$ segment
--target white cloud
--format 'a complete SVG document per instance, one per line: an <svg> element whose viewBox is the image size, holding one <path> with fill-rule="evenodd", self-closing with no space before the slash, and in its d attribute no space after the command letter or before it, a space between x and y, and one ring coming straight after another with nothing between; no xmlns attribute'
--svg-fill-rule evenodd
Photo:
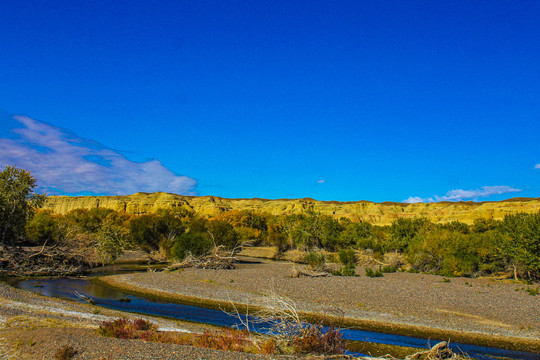
<svg viewBox="0 0 540 360"><path fill-rule="evenodd" d="M325 180L318 180L317 183L324 183L327 181Z"/></svg>
<svg viewBox="0 0 540 360"><path fill-rule="evenodd" d="M404 203L418 203L425 202L426 200L422 198L418 197L412 197L412 196L407 199L403 200Z"/></svg>
<svg viewBox="0 0 540 360"><path fill-rule="evenodd" d="M535 169L540 169L540 163L538 164L536 164L534 168Z"/></svg>
<svg viewBox="0 0 540 360"><path fill-rule="evenodd" d="M14 165L20 168L31 170L33 175L37 178L40 192L46 192L50 194L76 194L80 193L113 194L128 194L138 192L154 192L159 191L190 195L195 195L196 180L189 177L175 174L156 159L145 162L131 161L123 155L94 141L76 136L63 129L46 124L24 116L15 116L18 127L12 128L9 136L0 136L0 165Z"/></svg>
<svg viewBox="0 0 540 360"><path fill-rule="evenodd" d="M476 200L494 195L499 195L514 192L519 192L523 190L517 189L510 186L485 186L480 189L472 190L464 190L460 189L452 190L448 192L442 196L436 195L432 197L427 198L415 197L410 197L402 202L406 203L432 202L451 201L457 201Z"/></svg>

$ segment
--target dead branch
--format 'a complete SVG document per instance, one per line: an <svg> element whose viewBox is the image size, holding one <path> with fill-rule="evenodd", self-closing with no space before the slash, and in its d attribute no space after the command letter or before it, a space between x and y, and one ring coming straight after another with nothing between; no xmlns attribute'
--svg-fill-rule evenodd
<svg viewBox="0 0 540 360"><path fill-rule="evenodd" d="M330 275L328 272L324 271L316 271L312 270L305 266L299 267L298 268L295 264L292 269L291 278L296 278L304 276L309 277L325 277Z"/></svg>
<svg viewBox="0 0 540 360"><path fill-rule="evenodd" d="M88 303L88 304L95 305L95 301L92 299L84 295L77 292L75 292L75 296L80 299Z"/></svg>

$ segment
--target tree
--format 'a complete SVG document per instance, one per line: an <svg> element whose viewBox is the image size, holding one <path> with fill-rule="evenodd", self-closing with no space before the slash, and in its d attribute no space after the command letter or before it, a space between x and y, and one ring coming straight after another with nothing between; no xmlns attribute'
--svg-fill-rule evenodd
<svg viewBox="0 0 540 360"><path fill-rule="evenodd" d="M502 222L502 229L509 237L509 241L503 244L502 251L510 255L511 260L514 271L514 275L517 279L517 271L519 267L528 275L529 279L540 279L540 212L531 214L520 213L512 215L507 215Z"/></svg>
<svg viewBox="0 0 540 360"><path fill-rule="evenodd" d="M115 261L123 252L129 243L128 238L128 230L112 223L105 223L99 228L97 239L97 251L100 259L103 265L107 261Z"/></svg>
<svg viewBox="0 0 540 360"><path fill-rule="evenodd" d="M28 221L26 225L26 231L27 241L35 245L43 245L58 240L62 234L61 227L58 222L58 217L54 216L51 210L42 210L35 213L31 220Z"/></svg>
<svg viewBox="0 0 540 360"><path fill-rule="evenodd" d="M35 194L36 180L28 170L19 169L14 166L6 166L4 170L0 172L0 244L7 245L11 245L25 238L25 227L27 222L32 216L36 208L41 206L45 200L45 195Z"/></svg>

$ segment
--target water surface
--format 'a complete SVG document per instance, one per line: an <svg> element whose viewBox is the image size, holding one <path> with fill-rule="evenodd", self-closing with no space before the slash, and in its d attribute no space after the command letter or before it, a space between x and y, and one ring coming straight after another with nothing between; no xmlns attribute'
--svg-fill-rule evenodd
<svg viewBox="0 0 540 360"><path fill-rule="evenodd" d="M52 297L74 300L83 302L76 294L78 293L93 299L96 305L112 309L131 312L191 321L221 326L232 327L236 326L239 322L237 318L222 311L195 306L156 300L130 294L99 284L94 283L87 278L54 278L52 279L34 279L19 281L13 284L19 288ZM396 335L356 329L342 329L344 338L350 340L419 348L427 348L440 341L400 335ZM478 359L493 359L502 357L513 359L540 360L540 354L531 353L457 343L450 343L451 348L456 352L463 353ZM264 323L259 331L264 332ZM128 269L118 269L123 272ZM124 301L129 298L129 302Z"/></svg>

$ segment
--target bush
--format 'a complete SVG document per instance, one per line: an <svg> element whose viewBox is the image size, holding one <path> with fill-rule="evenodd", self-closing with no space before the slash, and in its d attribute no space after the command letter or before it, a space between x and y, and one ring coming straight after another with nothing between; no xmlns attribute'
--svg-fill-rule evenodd
<svg viewBox="0 0 540 360"><path fill-rule="evenodd" d="M207 231L212 238L216 245L222 245L227 249L231 250L237 246L240 242L240 238L238 234L231 224L228 223L228 222L216 220L208 221L207 227Z"/></svg>
<svg viewBox="0 0 540 360"><path fill-rule="evenodd" d="M68 360L70 359L77 353L72 346L66 345L56 350L54 357L55 360Z"/></svg>
<svg viewBox="0 0 540 360"><path fill-rule="evenodd" d="M293 339L292 344L294 350L299 353L314 353L328 355L333 355L344 354L345 350L345 342L339 329L331 327L325 332L322 326L318 325L309 325L304 331L302 335Z"/></svg>
<svg viewBox="0 0 540 360"><path fill-rule="evenodd" d="M338 253L338 257L340 262L344 265L342 269L333 272L334 275L341 276L356 276L356 267L358 260L355 251L351 249L341 249Z"/></svg>
<svg viewBox="0 0 540 360"><path fill-rule="evenodd" d="M356 276L356 268L354 267L346 266L338 270L332 271L332 274L336 276Z"/></svg>
<svg viewBox="0 0 540 360"><path fill-rule="evenodd" d="M502 231L509 236L509 241L504 242L502 247L504 252L508 255L509 261L514 268L521 269L530 280L536 279L540 279L540 212L533 214L529 214L521 213L513 215L507 215L502 223Z"/></svg>
<svg viewBox="0 0 540 360"><path fill-rule="evenodd" d="M18 240L24 239L25 235L25 227L28 219L32 217L35 209L43 204L46 196L34 194L34 188L37 186L35 178L31 175L30 171L19 169L13 166L6 166L4 170L0 172L0 244L11 245Z"/></svg>
<svg viewBox="0 0 540 360"><path fill-rule="evenodd" d="M97 251L100 259L103 263L108 260L110 261L114 261L121 255L128 245L128 231L120 226L108 223L104 223L99 229L97 237Z"/></svg>
<svg viewBox="0 0 540 360"><path fill-rule="evenodd" d="M245 331L230 329L226 329L221 331L206 331L201 335L195 336L193 345L202 347L227 351L237 351L235 352L245 351L249 342L248 340L249 334Z"/></svg>
<svg viewBox="0 0 540 360"><path fill-rule="evenodd" d="M53 216L52 211L48 210L41 210L43 211L38 211L26 225L26 234L31 243L35 245L41 245L49 241L57 240L60 234L58 226L56 217Z"/></svg>
<svg viewBox="0 0 540 360"><path fill-rule="evenodd" d="M375 246L375 237L373 233L373 227L370 223L364 222L346 222L344 231L340 234L340 246L356 246L361 249L373 249Z"/></svg>
<svg viewBox="0 0 540 360"><path fill-rule="evenodd" d="M397 267L388 265L384 266L383 266L381 270L382 273L393 273L397 271Z"/></svg>
<svg viewBox="0 0 540 360"><path fill-rule="evenodd" d="M314 270L319 271L324 270L326 262L326 257L325 253L321 250L312 250L305 255L305 262Z"/></svg>
<svg viewBox="0 0 540 360"><path fill-rule="evenodd" d="M501 268L503 259L498 255L497 244L500 240L501 236L500 232L493 230L479 233L465 234L455 231L440 228L427 231L423 231L414 238L406 252L407 258L413 267L421 271L434 272L446 276L473 276L482 272L486 273L493 272Z"/></svg>
<svg viewBox="0 0 540 360"><path fill-rule="evenodd" d="M383 252L387 252L391 250L396 250L402 252L408 247L413 238L422 230L432 229L434 225L428 219L424 218L406 219L408 218L398 218L390 227L391 241L382 247Z"/></svg>
<svg viewBox="0 0 540 360"><path fill-rule="evenodd" d="M355 251L351 249L342 249L338 251L338 256L340 263L341 263L345 266L355 267L357 265L358 261Z"/></svg>
<svg viewBox="0 0 540 360"><path fill-rule="evenodd" d="M183 259L189 254L196 256L202 255L206 253L212 249L213 245L212 241L208 235L203 233L189 231L179 236L175 241L170 253L173 258L179 259Z"/></svg>
<svg viewBox="0 0 540 360"><path fill-rule="evenodd" d="M375 270L371 268L366 268L365 271L365 275L368 277L382 277L383 275L384 274L380 271L382 270Z"/></svg>
<svg viewBox="0 0 540 360"><path fill-rule="evenodd" d="M97 330L98 334L108 337L127 339L136 339L142 336L149 340L150 337L148 333L156 332L158 327L154 324L144 319L131 320L124 318L120 318L115 320L102 322Z"/></svg>

